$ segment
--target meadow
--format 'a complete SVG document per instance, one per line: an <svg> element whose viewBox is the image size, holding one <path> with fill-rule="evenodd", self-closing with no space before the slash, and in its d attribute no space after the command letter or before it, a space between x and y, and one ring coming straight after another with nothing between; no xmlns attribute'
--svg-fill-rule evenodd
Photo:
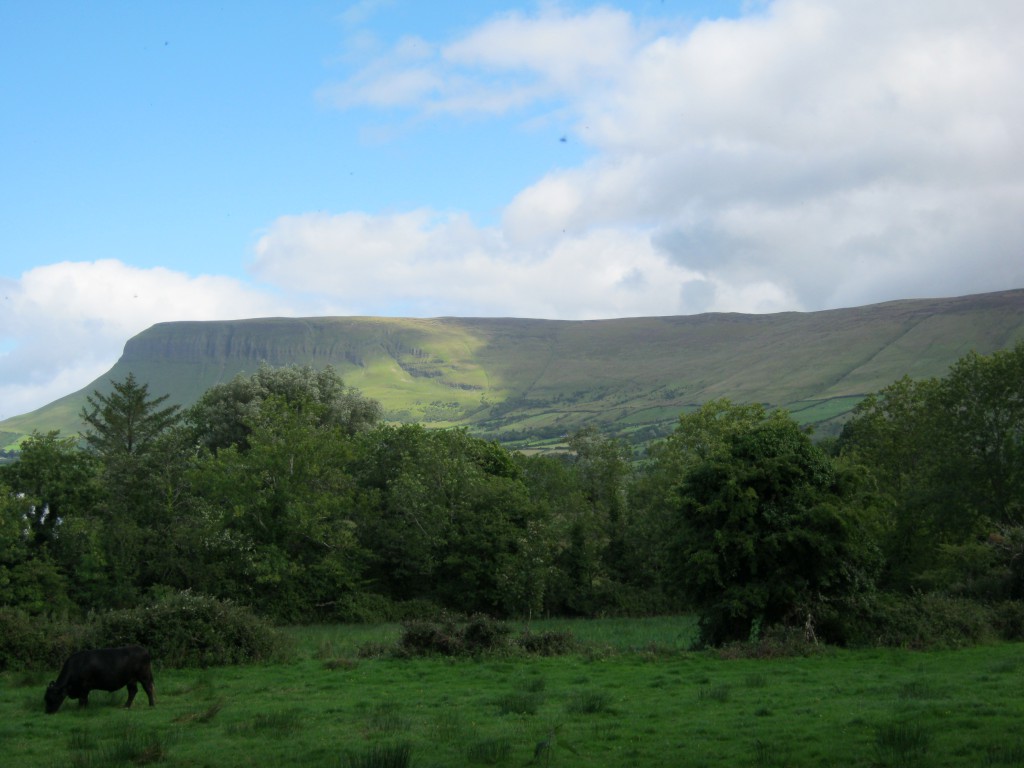
<svg viewBox="0 0 1024 768"><path fill-rule="evenodd" d="M804 656L778 658L729 658L715 651L687 651L696 627L690 618L533 623L532 630L570 629L580 641L581 651L568 656L398 659L360 656L360 648L394 643L401 630L396 626L320 626L289 630L295 645L288 663L201 669L155 669L157 706L150 710L142 696L131 711L122 709L125 692L95 694L86 710L69 700L55 716L43 715L42 692L56 669L0 674L0 753L5 768L28 766L320 766L352 767L508 765L575 766L753 766L759 768L791 766L1024 766L1024 696L1024 647L1008 643L939 651L826 649Z"/></svg>

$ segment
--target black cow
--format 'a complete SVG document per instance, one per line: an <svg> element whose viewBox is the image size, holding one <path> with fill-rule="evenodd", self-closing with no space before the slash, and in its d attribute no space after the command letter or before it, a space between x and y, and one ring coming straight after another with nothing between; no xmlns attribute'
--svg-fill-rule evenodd
<svg viewBox="0 0 1024 768"><path fill-rule="evenodd" d="M80 706L87 706L89 691L94 690L114 691L127 686L128 698L125 707L131 707L140 683L147 694L150 706L155 704L150 654L144 647L134 645L123 647L81 651L70 656L64 664L57 680L49 683L44 697L46 713L51 714L58 710L66 697L78 699Z"/></svg>

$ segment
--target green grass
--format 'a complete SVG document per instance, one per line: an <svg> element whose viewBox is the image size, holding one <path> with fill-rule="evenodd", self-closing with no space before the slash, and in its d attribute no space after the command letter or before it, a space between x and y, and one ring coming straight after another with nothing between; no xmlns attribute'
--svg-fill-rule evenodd
<svg viewBox="0 0 1024 768"><path fill-rule="evenodd" d="M296 628L297 656L292 663L197 670L156 669L157 708L122 709L125 693L95 695L84 711L70 701L53 717L42 713L42 686L35 676L11 672L0 674L0 740L4 767L152 765L230 768L256 765L383 766L543 765L606 768L610 766L822 766L877 768L892 766L1024 766L1021 645L1004 644L954 651L832 650L806 658L725 660L712 652L689 652L680 647L693 621L663 619L631 622L556 622L551 625L571 629L585 644L580 654L557 658L427 659L403 660L355 658L359 644L394 638L395 626ZM352 651L352 664L327 667L326 662Z"/></svg>

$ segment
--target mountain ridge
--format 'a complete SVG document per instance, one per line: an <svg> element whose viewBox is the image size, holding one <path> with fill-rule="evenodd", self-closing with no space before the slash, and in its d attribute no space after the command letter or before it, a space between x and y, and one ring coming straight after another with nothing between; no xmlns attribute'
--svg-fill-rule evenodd
<svg viewBox="0 0 1024 768"><path fill-rule="evenodd" d="M348 384L381 401L388 419L440 426L465 425L475 433L525 445L550 441L589 423L637 441L666 433L682 412L717 397L789 408L799 420L832 433L861 398L906 375L917 378L943 375L951 364L971 350L986 354L1024 339L1024 288L950 298L898 300L860 307L757 315L732 313L583 320L504 318L267 317L220 321L177 321L158 323L127 341L122 356L108 373L81 389L35 411L0 422L0 435L6 444L36 429L74 434L80 427L77 416L92 390L104 392L130 372L149 386L152 395L170 394L169 401L188 406L209 387L266 364L334 365Z"/></svg>

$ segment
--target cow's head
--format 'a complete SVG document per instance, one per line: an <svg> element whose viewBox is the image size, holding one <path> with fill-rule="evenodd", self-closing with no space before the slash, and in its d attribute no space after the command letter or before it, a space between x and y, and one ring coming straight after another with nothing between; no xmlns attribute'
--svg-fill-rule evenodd
<svg viewBox="0 0 1024 768"><path fill-rule="evenodd" d="M52 714L58 711L66 697L66 692L62 687L58 687L55 681L51 681L47 688L44 696L45 706L45 710L47 714Z"/></svg>

